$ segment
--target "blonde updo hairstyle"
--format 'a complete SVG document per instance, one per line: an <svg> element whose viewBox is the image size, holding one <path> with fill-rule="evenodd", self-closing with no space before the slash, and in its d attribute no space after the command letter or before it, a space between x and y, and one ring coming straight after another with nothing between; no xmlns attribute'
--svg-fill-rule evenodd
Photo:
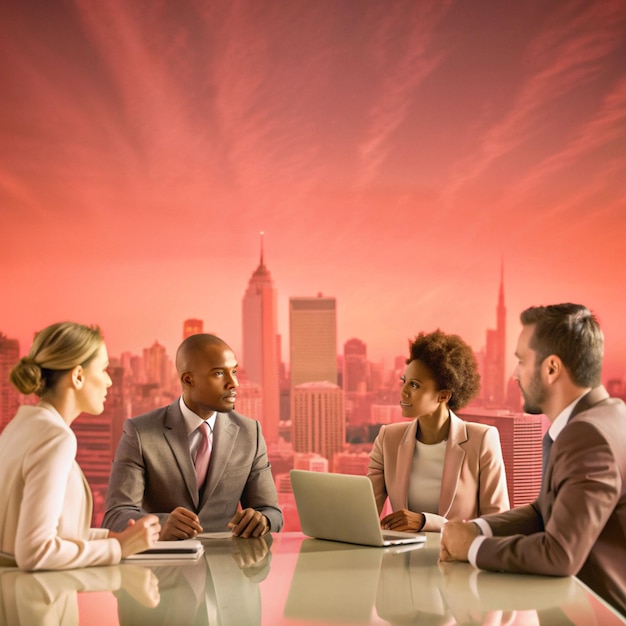
<svg viewBox="0 0 626 626"><path fill-rule="evenodd" d="M28 355L22 358L13 368L10 373L10 381L17 390L24 394L35 394L40 397L55 387L61 377L79 365L85 367L96 355L103 342L101 331L97 326L86 326L70 322L63 322L51 325L37 333Z"/></svg>

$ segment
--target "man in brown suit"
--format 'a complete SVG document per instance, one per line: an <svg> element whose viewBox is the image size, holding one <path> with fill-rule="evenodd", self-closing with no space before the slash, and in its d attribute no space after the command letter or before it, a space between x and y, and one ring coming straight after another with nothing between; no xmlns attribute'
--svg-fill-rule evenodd
<svg viewBox="0 0 626 626"><path fill-rule="evenodd" d="M445 561L469 561L480 569L557 576L575 575L619 611L626 615L626 444L626 407L621 400L612 398L600 384L603 349L603 335L593 314L581 305L562 304L528 309L520 316L523 325L516 352L518 363L515 374L524 398L524 410L529 413L544 413L552 423L544 443L545 464L542 487L536 502L503 513L465 522L449 522L442 529L440 560Z"/></svg>

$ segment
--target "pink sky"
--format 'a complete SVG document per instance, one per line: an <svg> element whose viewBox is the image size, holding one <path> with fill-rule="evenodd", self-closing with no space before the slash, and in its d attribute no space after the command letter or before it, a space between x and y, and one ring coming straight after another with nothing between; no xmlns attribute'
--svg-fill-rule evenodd
<svg viewBox="0 0 626 626"><path fill-rule="evenodd" d="M241 302L249 277L258 264L259 231L265 231L265 257L279 293L279 323L287 356L288 297L320 293L337 297L339 346L353 335L365 340L373 360L405 353L407 337L437 327L463 335L477 351L483 347L486 328L494 326L501 257L504 261L511 370L520 310L530 305L573 300L585 303L598 313L607 338L606 376L623 377L626 364L626 324L622 321L626 272L626 4L623 0L423 1L228 0L27 2L5 0L0 6L0 260L2 283L0 330L28 348L33 331L61 318L101 324L113 355L127 349L137 353L157 340L173 353L181 337L183 318L198 317L239 351L241 344Z"/></svg>

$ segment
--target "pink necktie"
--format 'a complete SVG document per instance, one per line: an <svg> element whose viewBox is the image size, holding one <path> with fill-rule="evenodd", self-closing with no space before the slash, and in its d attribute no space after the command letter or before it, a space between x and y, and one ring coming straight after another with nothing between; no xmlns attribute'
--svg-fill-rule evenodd
<svg viewBox="0 0 626 626"><path fill-rule="evenodd" d="M204 483L207 474L212 447L212 434L209 425L204 421L199 428L201 433L201 440L196 453L195 462L195 466L198 488L200 489Z"/></svg>

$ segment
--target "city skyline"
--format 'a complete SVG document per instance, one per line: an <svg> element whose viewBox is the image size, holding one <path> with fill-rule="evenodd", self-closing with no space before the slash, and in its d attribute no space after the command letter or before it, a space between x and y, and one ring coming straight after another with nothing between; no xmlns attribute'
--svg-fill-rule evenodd
<svg viewBox="0 0 626 626"><path fill-rule="evenodd" d="M241 297L258 257L258 233L265 230L265 251L277 291L277 322L286 361L289 297L336 297L338 344L356 336L367 343L369 359L389 363L421 329L459 333L477 352L485 347L484 329L497 328L493 305L503 264L507 297L506 374L512 374L519 313L528 306L567 301L582 302L597 313L606 337L605 379L625 377L626 328L622 322L620 288L626 281L626 254L622 243L626 224L626 4L621 0L498 1L412 0L345 2L224 0L145 4L120 1L55 3L0 2L0 268L2 275L0 330L27 348L34 331L63 318L102 326L112 353L139 352L157 340L172 354L179 342L181 320L199 318L241 354Z"/></svg>
<svg viewBox="0 0 626 626"><path fill-rule="evenodd" d="M468 342L477 356L483 353L488 362L492 356L490 352L506 337L508 341L503 363L500 347L495 348L498 354L493 364L497 368L504 367L504 381L498 380L497 385L503 385L503 392L506 397L506 386L513 375L515 343L521 327L517 322L518 314L512 314L516 325L513 336L507 333L511 325L511 315L505 312L511 308L504 306L504 272L501 264L500 273L500 284L497 290L497 297L492 304L492 323L472 334L484 337L479 347ZM130 348L110 340L110 335L104 330L110 358L120 360L127 354L140 355L153 350L160 350L172 360L178 347L188 332L187 322L198 332L216 332L232 347L242 367L246 372L243 354L244 333L240 332L238 339L234 341L214 330L205 320L194 318L186 318L178 322L178 339L169 346L158 337L150 341L149 345ZM394 369L393 363L396 359L408 357L408 342L420 332L429 332L434 329L420 328L406 337L404 343L404 351L400 350L375 357L370 356L370 345L366 337L358 337L348 332L344 338L336 337L336 358L343 357L345 344L355 340L365 343L368 355L367 362L380 364L390 370ZM286 365L290 373L289 344L290 334L278 332L281 363ZM0 327L0 334L4 334L6 340L18 341L20 355L26 354L38 329L32 329L28 343L23 343L16 335ZM603 383L612 380L626 381L626 376L620 374L621 370L619 366L603 369ZM250 289L250 284L254 284L260 266L265 279L270 273L261 256L261 263L253 273L247 287L242 290L244 301ZM324 298L323 293L316 296L298 297L294 298L286 296L288 303L291 299L304 301ZM605 348L605 363L607 353L615 352L608 344ZM271 289L275 292L279 291L269 277L272 284ZM500 403L504 396L500 396L494 399ZM457 331L441 328L447 333ZM243 329L243 313L240 328ZM503 333L503 324L507 331ZM490 325L496 329L489 329Z"/></svg>

